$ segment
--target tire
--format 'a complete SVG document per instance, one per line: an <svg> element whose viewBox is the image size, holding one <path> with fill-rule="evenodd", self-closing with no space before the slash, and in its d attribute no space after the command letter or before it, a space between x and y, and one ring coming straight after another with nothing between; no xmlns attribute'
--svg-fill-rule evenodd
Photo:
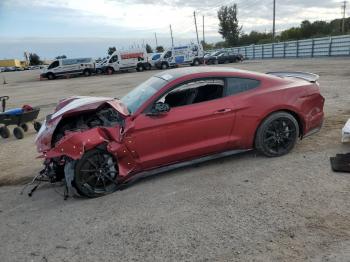
<svg viewBox="0 0 350 262"><path fill-rule="evenodd" d="M136 71L137 70L138 72L142 72L144 69L144 68L142 64L141 64L137 65Z"/></svg>
<svg viewBox="0 0 350 262"><path fill-rule="evenodd" d="M13 131L13 135L18 139L23 139L24 135L24 130L20 127L15 127Z"/></svg>
<svg viewBox="0 0 350 262"><path fill-rule="evenodd" d="M36 132L40 132L39 131L41 128L42 124L39 122L35 121L33 124L34 128Z"/></svg>
<svg viewBox="0 0 350 262"><path fill-rule="evenodd" d="M52 73L48 73L47 76L48 80L54 80L55 79L55 75Z"/></svg>
<svg viewBox="0 0 350 262"><path fill-rule="evenodd" d="M98 68L97 70L96 68L96 74L102 74L103 73L102 69Z"/></svg>
<svg viewBox="0 0 350 262"><path fill-rule="evenodd" d="M144 68L146 70L151 70L152 67L151 64L147 63L146 64Z"/></svg>
<svg viewBox="0 0 350 262"><path fill-rule="evenodd" d="M91 71L89 69L85 69L83 72L83 75L86 77L91 76Z"/></svg>
<svg viewBox="0 0 350 262"><path fill-rule="evenodd" d="M169 67L167 63L162 63L161 65L161 69L166 70L164 69L168 69L168 67Z"/></svg>
<svg viewBox="0 0 350 262"><path fill-rule="evenodd" d="M10 137L10 131L7 126L3 126L1 127L0 128L0 136L5 139Z"/></svg>
<svg viewBox="0 0 350 262"><path fill-rule="evenodd" d="M21 124L20 127L24 130L22 131L27 132L29 128L27 124L25 123Z"/></svg>
<svg viewBox="0 0 350 262"><path fill-rule="evenodd" d="M195 59L193 62L193 66L199 66L200 63L198 59Z"/></svg>
<svg viewBox="0 0 350 262"><path fill-rule="evenodd" d="M117 162L113 156L108 152L104 149L97 149L97 148L86 152L81 159L76 162L75 168L73 185L77 190L80 195L91 198L96 197L102 196L113 192L117 190L117 186L116 181L118 177L118 171Z"/></svg>
<svg viewBox="0 0 350 262"><path fill-rule="evenodd" d="M114 73L114 69L110 67L108 67L106 71L108 75L110 75Z"/></svg>
<svg viewBox="0 0 350 262"><path fill-rule="evenodd" d="M290 114L286 112L280 111L281 112L276 112L267 117L261 124L258 129L256 133L255 142L255 148L261 153L266 156L271 157L276 157L284 155L290 152L294 147L299 136L299 126L298 122L295 117Z"/></svg>

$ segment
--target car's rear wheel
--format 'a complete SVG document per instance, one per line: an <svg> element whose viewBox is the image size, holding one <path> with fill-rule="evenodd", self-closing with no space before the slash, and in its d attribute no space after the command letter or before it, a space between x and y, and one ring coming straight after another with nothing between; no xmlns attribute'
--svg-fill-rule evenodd
<svg viewBox="0 0 350 262"><path fill-rule="evenodd" d="M116 191L117 187L117 182L118 172L117 163L114 157L110 153L103 149L94 149L85 153L81 159L77 161L75 168L74 183L73 183L79 194L88 197L96 197L108 194Z"/></svg>
<svg viewBox="0 0 350 262"><path fill-rule="evenodd" d="M299 136L299 125L295 117L290 114L286 112L276 112L267 117L261 124L257 131L255 141L255 146L258 151L265 155L269 157L274 157L281 156L290 152L293 148Z"/></svg>

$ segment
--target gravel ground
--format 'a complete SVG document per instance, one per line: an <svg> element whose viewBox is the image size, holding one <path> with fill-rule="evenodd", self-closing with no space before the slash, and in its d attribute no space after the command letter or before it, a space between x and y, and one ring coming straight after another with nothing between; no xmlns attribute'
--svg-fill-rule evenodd
<svg viewBox="0 0 350 262"><path fill-rule="evenodd" d="M37 154L33 142L36 133L31 130L21 142L13 138L0 141L0 207L0 247L1 261L350 261L350 175L331 172L329 158L337 153L350 151L350 146L340 144L340 131L350 114L350 60L346 58L328 59L272 60L250 61L240 64L224 65L263 72L274 70L289 70L314 72L320 75L321 92L326 98L325 110L326 114L325 124L320 133L300 141L291 154L278 158L267 158L251 152L208 162L194 167L184 168L142 180L124 190L101 198L88 200L76 199L63 200L61 187L45 186L38 190L32 198L19 194L22 186L12 184L22 183L40 170L41 161L34 158ZM51 110L59 99L72 95L120 96L156 72L128 73L107 76L81 77L51 81L38 81L38 71L1 73L8 83L1 88L1 95L10 95L9 106L19 106L24 103L42 106L41 118Z"/></svg>

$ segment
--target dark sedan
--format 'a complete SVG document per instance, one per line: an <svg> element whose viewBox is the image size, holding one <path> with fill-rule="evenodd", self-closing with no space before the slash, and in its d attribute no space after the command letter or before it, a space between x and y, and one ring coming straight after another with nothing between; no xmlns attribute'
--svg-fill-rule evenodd
<svg viewBox="0 0 350 262"><path fill-rule="evenodd" d="M239 54L234 54L233 52L225 51L216 51L210 55L205 57L205 63L208 64L215 64L232 63L236 62L241 61L243 60L241 55Z"/></svg>

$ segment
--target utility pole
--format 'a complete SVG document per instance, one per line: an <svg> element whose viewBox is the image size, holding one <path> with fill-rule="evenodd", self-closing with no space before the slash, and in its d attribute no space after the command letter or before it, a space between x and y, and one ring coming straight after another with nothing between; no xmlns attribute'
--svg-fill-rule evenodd
<svg viewBox="0 0 350 262"><path fill-rule="evenodd" d="M346 9L346 5L347 1L343 1L342 10L343 15L342 24L342 32L344 35L345 31L345 21Z"/></svg>
<svg viewBox="0 0 350 262"><path fill-rule="evenodd" d="M170 30L172 43L172 49L174 46L173 37L171 23L170 26Z"/></svg>
<svg viewBox="0 0 350 262"><path fill-rule="evenodd" d="M158 47L157 37L156 32L154 33L155 37L156 47Z"/></svg>
<svg viewBox="0 0 350 262"><path fill-rule="evenodd" d="M203 45L205 43L205 39L204 26L204 14L203 16Z"/></svg>
<svg viewBox="0 0 350 262"><path fill-rule="evenodd" d="M195 10L194 12L194 19L196 31L197 41L198 45L199 43L198 31L197 27L196 18Z"/></svg>
<svg viewBox="0 0 350 262"><path fill-rule="evenodd" d="M273 27L272 34L274 40L275 37L275 24L276 10L276 0L273 0Z"/></svg>

